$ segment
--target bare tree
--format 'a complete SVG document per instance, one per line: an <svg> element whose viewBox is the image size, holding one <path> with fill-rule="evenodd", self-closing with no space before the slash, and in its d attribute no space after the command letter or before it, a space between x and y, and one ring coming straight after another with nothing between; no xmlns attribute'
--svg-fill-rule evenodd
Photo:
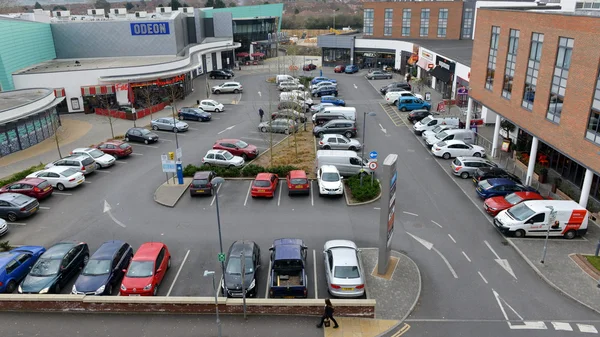
<svg viewBox="0 0 600 337"><path fill-rule="evenodd" d="M112 107L109 95L96 95L95 98L99 107L102 109L106 110L106 115L103 115L107 120L110 126L112 139L116 138L115 137L113 123L113 117L111 109Z"/></svg>
<svg viewBox="0 0 600 337"><path fill-rule="evenodd" d="M184 90L183 89L183 84L178 83L174 83L164 86L163 86L169 99L170 100L173 112L173 117L175 117L175 111L177 111L177 100L182 99L184 95L183 94Z"/></svg>
<svg viewBox="0 0 600 337"><path fill-rule="evenodd" d="M139 92L139 98L141 98L141 101L140 99L136 99L136 103L144 108L145 108L149 109L150 113L150 117L152 121L154 119L153 116L152 106L154 106L154 102L156 95L155 90L151 87L153 86L143 86L145 87L140 87L137 91L138 94Z"/></svg>
<svg viewBox="0 0 600 337"><path fill-rule="evenodd" d="M10 12L10 9L15 5L17 5L17 3L13 0L0 0L0 13L6 13Z"/></svg>
<svg viewBox="0 0 600 337"><path fill-rule="evenodd" d="M57 114L51 113L51 124L48 126L52 128L59 156L62 160L62 154L61 154L59 141L58 130L60 126L58 122L58 119Z"/></svg>

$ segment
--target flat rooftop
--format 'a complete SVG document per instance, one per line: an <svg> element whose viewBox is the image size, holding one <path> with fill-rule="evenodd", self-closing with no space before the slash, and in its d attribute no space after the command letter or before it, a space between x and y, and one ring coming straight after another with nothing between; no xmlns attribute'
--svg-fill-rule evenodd
<svg viewBox="0 0 600 337"><path fill-rule="evenodd" d="M26 89L11 91L0 92L0 113L4 111L10 110L36 101L41 99L47 96L51 91L50 89L36 88Z"/></svg>

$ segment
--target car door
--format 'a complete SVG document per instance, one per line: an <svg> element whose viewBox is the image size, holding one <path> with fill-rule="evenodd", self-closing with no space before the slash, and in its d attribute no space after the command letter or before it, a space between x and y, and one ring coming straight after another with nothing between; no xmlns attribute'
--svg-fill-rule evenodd
<svg viewBox="0 0 600 337"><path fill-rule="evenodd" d="M166 253L166 249L163 247L157 256L155 263L155 284L160 284L164 277L166 270L166 261L165 257Z"/></svg>
<svg viewBox="0 0 600 337"><path fill-rule="evenodd" d="M138 130L132 130L129 134L129 138L136 141L144 141L144 140L140 131Z"/></svg>
<svg viewBox="0 0 600 337"><path fill-rule="evenodd" d="M528 234L533 235L544 235L548 230L548 225L545 213L539 213L529 218L525 223L527 226L524 228ZM551 227L550 231L552 232L561 231L561 229L554 230L553 231Z"/></svg>
<svg viewBox="0 0 600 337"><path fill-rule="evenodd" d="M348 141L344 138L340 137L336 137L337 139L337 149L343 150L347 150L349 146L348 143Z"/></svg>
<svg viewBox="0 0 600 337"><path fill-rule="evenodd" d="M23 193L23 186L26 184L16 183L8 187L8 192L17 193Z"/></svg>
<svg viewBox="0 0 600 337"><path fill-rule="evenodd" d="M215 154L211 153L208 153L205 158L205 162L209 164L216 164L215 158Z"/></svg>
<svg viewBox="0 0 600 337"><path fill-rule="evenodd" d="M48 172L44 173L46 174L43 178L45 179L55 187L62 180L60 174L53 172Z"/></svg>
<svg viewBox="0 0 600 337"><path fill-rule="evenodd" d="M460 154L460 156L472 156L473 152L473 148L465 144L455 144L458 145L458 150Z"/></svg>
<svg viewBox="0 0 600 337"><path fill-rule="evenodd" d="M18 261L18 266L16 270L15 271L13 278L17 280L17 282L21 281L21 279L25 277L31 268L32 266L32 259L33 255L30 253L20 253L16 258L17 263Z"/></svg>
<svg viewBox="0 0 600 337"><path fill-rule="evenodd" d="M216 164L221 166L225 166L227 165L227 161L225 157L221 154L215 154L215 160Z"/></svg>
<svg viewBox="0 0 600 337"><path fill-rule="evenodd" d="M333 270L334 261L333 260L333 255L331 251L332 250L326 250L324 253L324 259L326 274L327 283L328 287L332 284Z"/></svg>
<svg viewBox="0 0 600 337"><path fill-rule="evenodd" d="M337 138L336 136L327 136L326 140L325 138L325 143L328 144L331 149L338 149Z"/></svg>
<svg viewBox="0 0 600 337"><path fill-rule="evenodd" d="M72 247L64 256L62 260L59 272L59 277L58 282L61 289L67 283L74 269L76 269L72 267L76 264L74 262L76 255L76 247Z"/></svg>
<svg viewBox="0 0 600 337"><path fill-rule="evenodd" d="M0 200L0 216L6 216L10 210L10 209L12 206L11 204L6 201L2 200Z"/></svg>
<svg viewBox="0 0 600 337"><path fill-rule="evenodd" d="M14 280L15 283L18 283L21 277L21 275L19 272L19 263L16 259L12 259L6 264L5 269L6 275L6 279L0 281L3 281L8 284L8 280Z"/></svg>

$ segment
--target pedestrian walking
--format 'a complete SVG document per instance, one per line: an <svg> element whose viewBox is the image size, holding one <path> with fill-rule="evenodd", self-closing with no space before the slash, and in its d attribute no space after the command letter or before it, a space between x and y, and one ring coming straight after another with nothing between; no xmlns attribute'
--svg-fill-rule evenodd
<svg viewBox="0 0 600 337"><path fill-rule="evenodd" d="M325 322L325 327L329 326L329 320L333 321L334 325L333 329L337 329L339 326L337 322L334 318L333 316L334 310L334 308L330 300L331 299L325 299L325 305L326 303L324 310L320 323L316 325L317 328L321 328Z"/></svg>
<svg viewBox="0 0 600 337"><path fill-rule="evenodd" d="M259 108L260 123L261 122L263 122L264 112L262 108Z"/></svg>

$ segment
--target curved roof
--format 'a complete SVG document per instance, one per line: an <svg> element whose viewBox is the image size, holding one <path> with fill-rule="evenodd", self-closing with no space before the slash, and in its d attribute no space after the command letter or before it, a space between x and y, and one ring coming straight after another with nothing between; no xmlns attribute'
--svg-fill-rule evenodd
<svg viewBox="0 0 600 337"><path fill-rule="evenodd" d="M21 119L33 114L52 108L64 100L64 97L57 98L54 93L54 89L44 88L30 88L28 89L24 89L2 92L0 92L0 124L3 124Z"/></svg>

